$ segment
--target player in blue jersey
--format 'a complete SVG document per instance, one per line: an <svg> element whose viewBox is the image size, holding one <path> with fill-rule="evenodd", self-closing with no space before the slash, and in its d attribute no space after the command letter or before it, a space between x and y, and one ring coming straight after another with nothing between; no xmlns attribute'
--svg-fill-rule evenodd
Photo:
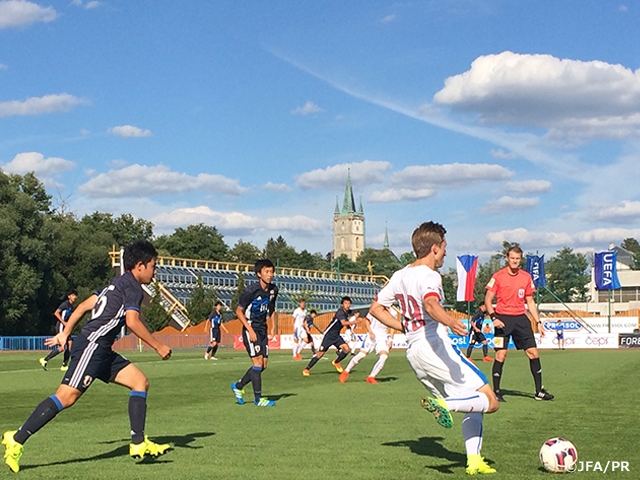
<svg viewBox="0 0 640 480"><path fill-rule="evenodd" d="M64 329L68 320L70 317L73 310L73 304L77 298L77 291L73 290L67 295L67 299L62 302L58 308L53 312L56 319L56 333L61 333ZM47 363L62 351L64 351L63 362L61 367L61 371L66 371L68 368L68 362L70 357L71 339L69 338L63 348L55 348L45 357L40 358L39 362L44 370L47 370Z"/></svg>
<svg viewBox="0 0 640 480"><path fill-rule="evenodd" d="M215 356L219 346L221 338L221 329L228 333L227 328L222 323L222 303L218 300L215 304L214 311L206 319L210 322L210 345L208 346L204 355L205 360L218 360Z"/></svg>
<svg viewBox="0 0 640 480"><path fill-rule="evenodd" d="M482 343L483 357L483 362L492 362L493 360L488 354L488 348L487 341L482 331L486 310L486 305L481 304L470 320L469 339L469 343L466 355L469 360L473 361L471 356L475 343Z"/></svg>
<svg viewBox="0 0 640 480"><path fill-rule="evenodd" d="M307 335L304 341L310 346L313 356L316 352L314 341L312 335L311 329L315 327L318 332L323 332L315 325L314 321L317 315L316 309L311 309L303 324L303 327Z"/></svg>
<svg viewBox="0 0 640 480"><path fill-rule="evenodd" d="M323 333L323 338L318 352L314 354L312 358L302 373L305 376L309 376L311 368L323 357L325 353L331 346L335 346L337 350L337 358L331 362L338 372L342 373L343 369L339 363L350 353L350 348L348 344L341 335L341 331L343 327L360 323L362 321L356 316L351 321L352 313L350 309L351 303L351 298L346 296L341 299L341 305L334 316L332 320Z"/></svg>
<svg viewBox="0 0 640 480"><path fill-rule="evenodd" d="M254 405L262 407L275 406L275 401L262 396L262 372L266 369L268 361L268 343L269 337L273 337L275 328L274 319L276 300L278 293L278 287L271 282L275 274L275 267L269 259L261 259L256 262L254 268L259 281L246 287L239 300L236 314L243 326L242 336L245 347L252 361L252 365L240 380L231 384L231 388L236 398L238 404L244 404L244 387L251 382L254 393Z"/></svg>
<svg viewBox="0 0 640 480"><path fill-rule="evenodd" d="M91 315L73 345L69 368L55 394L41 402L22 426L16 431L8 431L3 434L2 443L5 447L5 462L13 472L18 472L24 444L29 438L48 423L61 411L72 406L96 379L109 383L115 383L130 388L129 404L128 408L132 440L129 449L130 456L141 459L146 455L156 456L166 452L171 445L151 442L144 434L148 385L147 377L128 360L112 350L112 346L121 328L124 324L139 338L155 350L162 359L167 360L171 355L171 349L157 341L146 328L140 319L140 307L143 297L142 285L152 282L155 271L157 252L149 241L136 241L126 247L123 260L126 273L116 278L98 295L93 295L82 303L72 314L62 332L46 342L50 346L64 346L69 335L84 313L91 309Z"/></svg>
<svg viewBox="0 0 640 480"><path fill-rule="evenodd" d="M564 332L563 325L561 320L558 320L556 326L556 331L558 348L564 350L565 348Z"/></svg>

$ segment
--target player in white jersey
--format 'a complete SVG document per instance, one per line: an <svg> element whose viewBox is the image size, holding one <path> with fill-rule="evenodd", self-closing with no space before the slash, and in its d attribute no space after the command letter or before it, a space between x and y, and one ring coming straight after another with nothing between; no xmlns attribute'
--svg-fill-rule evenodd
<svg viewBox="0 0 640 480"><path fill-rule="evenodd" d="M444 299L441 277L436 269L442 267L446 253L445 229L442 225L432 222L424 222L412 233L412 244L417 260L394 274L386 286L379 292L370 309L370 313L388 327L404 330L408 346L406 356L417 377L433 396L422 399L422 406L434 415L439 424L450 429L453 423L451 412L463 412L462 429L467 455L467 473L472 475L479 473L496 473L494 469L486 463L480 454L482 444L483 414L498 411L499 403L485 376L461 354L449 337L448 328L455 334L464 336L468 333L463 323L447 314L443 307ZM398 302L402 313L402 319L395 319L387 310L394 302Z"/></svg>
<svg viewBox="0 0 640 480"><path fill-rule="evenodd" d="M341 383L345 383L348 378L351 371L367 354L372 352L374 349L379 358L366 380L366 383L377 384L376 377L384 366L388 357L392 344L393 335L389 333L389 329L370 314L367 314L365 323L367 333L359 353L351 360L345 369L340 375L339 379ZM397 316L397 312L391 311L393 317Z"/></svg>
<svg viewBox="0 0 640 480"><path fill-rule="evenodd" d="M293 360L302 360L300 353L306 344L307 336L307 332L303 325L307 316L305 299L300 299L298 308L295 309L293 313L294 322L293 329L294 330L293 337L294 341L292 351Z"/></svg>

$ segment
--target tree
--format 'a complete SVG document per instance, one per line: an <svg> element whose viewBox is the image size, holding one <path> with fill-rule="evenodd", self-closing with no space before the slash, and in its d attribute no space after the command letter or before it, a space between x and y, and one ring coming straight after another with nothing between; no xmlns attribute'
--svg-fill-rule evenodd
<svg viewBox="0 0 640 480"><path fill-rule="evenodd" d="M92 231L99 232L107 232L111 237L111 244L115 244L118 247L123 247L135 240L151 240L153 236L153 223L143 219L135 219L131 214L124 214L119 217L115 217L110 213L93 212L93 214L84 216L80 221L89 227Z"/></svg>
<svg viewBox="0 0 640 480"><path fill-rule="evenodd" d="M165 250L169 252L171 256L194 259L211 260L227 260L228 248L221 235L214 226L207 226L201 223L196 225L189 225L186 229L180 228L176 229L172 235L159 237L155 241L157 248Z"/></svg>
<svg viewBox="0 0 640 480"><path fill-rule="evenodd" d="M198 324L205 320L213 310L218 297L214 288L205 289L202 280L201 276L199 273L196 286L192 291L187 307L189 318L192 324Z"/></svg>
<svg viewBox="0 0 640 480"><path fill-rule="evenodd" d="M416 261L416 257L414 253L412 252L404 252L400 257L400 263L402 267L406 266Z"/></svg>
<svg viewBox="0 0 640 480"><path fill-rule="evenodd" d="M383 275L390 277L396 271L402 267L399 261L391 251L387 249L380 249L366 248L358 257L356 261L356 273L366 274L366 275L370 274L369 265L371 266L372 273L375 275Z"/></svg>
<svg viewBox="0 0 640 480"><path fill-rule="evenodd" d="M236 286L236 290L231 300L231 312L233 317L235 318L235 313L241 296L244 291L245 287L245 282L244 275L239 271Z"/></svg>
<svg viewBox="0 0 640 480"><path fill-rule="evenodd" d="M585 255L573 252L572 248L565 247L558 251L556 256L550 259L545 266L545 272L547 279L547 288L553 292L560 299L565 302L586 301L590 279L590 275L587 271L589 263ZM555 302L552 296L543 290L542 293L541 301Z"/></svg>
<svg viewBox="0 0 640 480"><path fill-rule="evenodd" d="M245 242L241 239L239 239L231 250L229 250L228 255L229 260L235 262L249 264L254 264L256 260L262 257L262 254L259 248L249 242Z"/></svg>
<svg viewBox="0 0 640 480"><path fill-rule="evenodd" d="M272 261L276 266L297 267L298 265L298 255L294 248L288 245L281 235L276 238L278 239L269 238L266 243L264 250L264 256Z"/></svg>
<svg viewBox="0 0 640 480"><path fill-rule="evenodd" d="M640 243L634 238L626 238L621 242L621 247L626 250L635 254L640 253Z"/></svg>
<svg viewBox="0 0 640 480"><path fill-rule="evenodd" d="M151 299L150 303L147 307L143 305L142 310L148 327L151 332L155 332L160 330L168 325L171 318L165 309L162 304L162 297L160 289L156 280L155 285L155 292Z"/></svg>

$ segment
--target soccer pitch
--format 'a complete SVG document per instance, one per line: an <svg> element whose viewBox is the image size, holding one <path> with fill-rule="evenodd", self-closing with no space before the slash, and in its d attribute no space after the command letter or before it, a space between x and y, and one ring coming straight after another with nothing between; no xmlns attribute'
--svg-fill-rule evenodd
<svg viewBox="0 0 640 480"><path fill-rule="evenodd" d="M171 360L163 362L152 352L126 353L146 374L150 382L146 432L153 441L172 443L173 449L161 457L137 462L129 457L128 393L125 388L97 381L74 407L62 413L27 442L18 475L3 469L1 478L45 479L302 479L333 478L356 479L403 479L463 477L466 458L460 428L461 414L454 414L454 429L443 429L420 405L419 399L427 393L412 373L402 351L393 351L375 386L364 381L376 359L372 354L360 362L343 385L331 364L332 352L316 365L308 378L300 374L310 354L306 349L303 362L290 360L290 352L273 352L263 378L263 394L278 402L272 409L253 406L251 385L245 387L247 404L238 406L228 385L242 376L251 363L244 352L220 350L217 361L205 361L200 350L175 351ZM489 478L549 478L550 474L541 470L537 452L544 441L557 435L570 439L577 447L580 461L621 461L629 462L629 472L606 472L606 478L640 478L640 419L640 351L541 351L544 384L557 398L550 402L533 401L533 382L524 352L510 352L504 370L503 389L507 401L496 414L486 415L483 455L499 472ZM59 357L51 361L49 371L43 371L37 362L39 353L0 354L0 430L16 429L43 398L54 393L62 377ZM602 478L603 472L575 473L580 478ZM491 363L475 363L489 377Z"/></svg>

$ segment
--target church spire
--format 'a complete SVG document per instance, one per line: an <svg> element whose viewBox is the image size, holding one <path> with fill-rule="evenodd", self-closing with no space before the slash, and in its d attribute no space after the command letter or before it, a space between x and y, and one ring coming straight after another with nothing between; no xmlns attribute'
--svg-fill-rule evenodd
<svg viewBox="0 0 640 480"><path fill-rule="evenodd" d="M339 214L340 212L338 200L338 196L336 196L336 201L334 214Z"/></svg>
<svg viewBox="0 0 640 480"><path fill-rule="evenodd" d="M359 199L359 203L358 214L363 216L364 215L362 203L362 198L360 195Z"/></svg>
<svg viewBox="0 0 640 480"><path fill-rule="evenodd" d="M345 189L343 204L342 211L342 215L346 215L350 214L355 213L355 204L352 187L350 175L350 169L348 169L348 174L347 181Z"/></svg>
<svg viewBox="0 0 640 480"><path fill-rule="evenodd" d="M388 228L387 227L386 220L385 223L385 231L383 245L383 249L389 250L389 247Z"/></svg>

